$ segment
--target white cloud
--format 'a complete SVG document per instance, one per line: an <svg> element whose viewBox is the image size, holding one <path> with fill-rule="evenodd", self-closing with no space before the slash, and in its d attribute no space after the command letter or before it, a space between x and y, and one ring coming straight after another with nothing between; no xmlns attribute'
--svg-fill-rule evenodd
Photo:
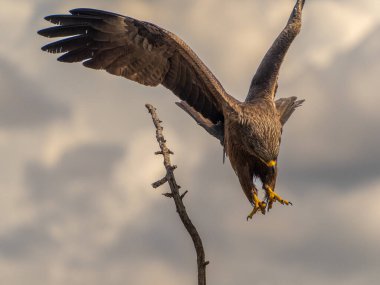
<svg viewBox="0 0 380 285"><path fill-rule="evenodd" d="M22 43L20 38L24 33L30 20L33 15L33 2L26 0L20 0L16 2L11 0L2 0L2 7L0 11L0 32L2 36L2 44L0 48L0 53L9 53L10 50L17 49Z"/></svg>
<svg viewBox="0 0 380 285"><path fill-rule="evenodd" d="M325 67L328 66L336 55L346 51L360 42L372 29L377 23L372 17L368 17L368 11L359 11L356 7L341 2L331 1L314 2L308 3L305 15L305 21L304 28L309 31L303 35L309 42L306 47L308 51L306 57L316 65Z"/></svg>

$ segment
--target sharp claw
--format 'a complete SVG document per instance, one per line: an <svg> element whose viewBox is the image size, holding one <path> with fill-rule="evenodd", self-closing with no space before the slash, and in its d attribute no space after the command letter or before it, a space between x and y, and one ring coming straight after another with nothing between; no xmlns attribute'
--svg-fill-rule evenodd
<svg viewBox="0 0 380 285"><path fill-rule="evenodd" d="M266 209L267 205L265 202L261 202L260 205L260 209L263 215L267 214L266 213Z"/></svg>
<svg viewBox="0 0 380 285"><path fill-rule="evenodd" d="M253 215L257 212L253 210L247 217L247 221L250 219L252 219Z"/></svg>
<svg viewBox="0 0 380 285"><path fill-rule="evenodd" d="M264 185L264 188L266 192L266 200L268 204L268 211L272 208L273 204L273 203L277 201L283 205L293 205L290 201L282 199L279 195L272 190L272 188L267 185Z"/></svg>
<svg viewBox="0 0 380 285"><path fill-rule="evenodd" d="M270 209L272 209L273 204L273 200L272 200L268 202L268 211L269 213Z"/></svg>
<svg viewBox="0 0 380 285"><path fill-rule="evenodd" d="M256 193L254 193L253 196L253 209L249 215L247 217L247 221L253 218L253 214L254 215L260 210L263 215L265 215L266 211L267 204L264 202L260 201Z"/></svg>
<svg viewBox="0 0 380 285"><path fill-rule="evenodd" d="M253 218L253 215L255 215L259 208L255 207L254 207L250 214L247 216L247 222L248 220Z"/></svg>
<svg viewBox="0 0 380 285"><path fill-rule="evenodd" d="M266 192L266 197L265 202L260 200L258 197L256 192L253 193L252 200L253 209L247 217L247 221L253 218L254 215L259 211L264 215L272 209L273 205L276 201L282 204L283 205L293 205L290 201L282 199L277 193L273 191L271 187L267 185L263 185L265 186L263 187Z"/></svg>

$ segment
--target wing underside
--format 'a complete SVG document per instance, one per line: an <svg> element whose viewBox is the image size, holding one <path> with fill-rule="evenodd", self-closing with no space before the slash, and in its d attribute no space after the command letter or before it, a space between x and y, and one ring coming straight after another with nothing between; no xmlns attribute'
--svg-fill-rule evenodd
<svg viewBox="0 0 380 285"><path fill-rule="evenodd" d="M65 37L64 39L53 42L42 47L43 50L53 53L64 53L57 60L64 62L82 62L85 67L96 69L102 69L112 74L120 76L148 86L156 86L161 84L170 90L181 99L185 101L200 114L214 123L223 122L223 106L235 104L235 100L227 94L219 82L200 59L196 55L183 41L173 34L153 24L116 14L99 10L81 8L72 10L66 15L54 15L44 18L57 26L55 26L38 31L39 34L48 37Z"/></svg>

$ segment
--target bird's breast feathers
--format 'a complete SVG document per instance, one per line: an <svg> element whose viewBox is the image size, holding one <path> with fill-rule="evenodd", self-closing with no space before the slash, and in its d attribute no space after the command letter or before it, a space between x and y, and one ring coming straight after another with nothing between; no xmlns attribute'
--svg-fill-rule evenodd
<svg viewBox="0 0 380 285"><path fill-rule="evenodd" d="M229 143L242 148L249 153L255 154L259 154L266 160L276 158L278 154L281 134L281 125L277 111L268 104L256 104L242 105L239 111L230 115L226 121L226 132L228 132Z"/></svg>

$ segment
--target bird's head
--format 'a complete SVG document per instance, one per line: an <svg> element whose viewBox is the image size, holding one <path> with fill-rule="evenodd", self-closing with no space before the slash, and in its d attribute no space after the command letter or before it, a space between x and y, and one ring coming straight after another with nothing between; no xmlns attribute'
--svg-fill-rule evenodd
<svg viewBox="0 0 380 285"><path fill-rule="evenodd" d="M261 161L264 167L272 169L276 167L277 163L277 159L279 152L281 141L281 126L277 126L271 122L266 123L264 120L264 123L258 123L250 125L250 136L248 140L246 145L250 152L257 158Z"/></svg>
<svg viewBox="0 0 380 285"><path fill-rule="evenodd" d="M277 159L279 151L279 144L271 143L264 144L264 143L260 144L258 140L256 140L254 148L250 150L253 151L255 157L259 159L268 169L275 169L277 166Z"/></svg>
<svg viewBox="0 0 380 285"><path fill-rule="evenodd" d="M270 172L275 172L275 171L277 168L277 157L271 156L262 156L256 155L257 158L267 167Z"/></svg>

